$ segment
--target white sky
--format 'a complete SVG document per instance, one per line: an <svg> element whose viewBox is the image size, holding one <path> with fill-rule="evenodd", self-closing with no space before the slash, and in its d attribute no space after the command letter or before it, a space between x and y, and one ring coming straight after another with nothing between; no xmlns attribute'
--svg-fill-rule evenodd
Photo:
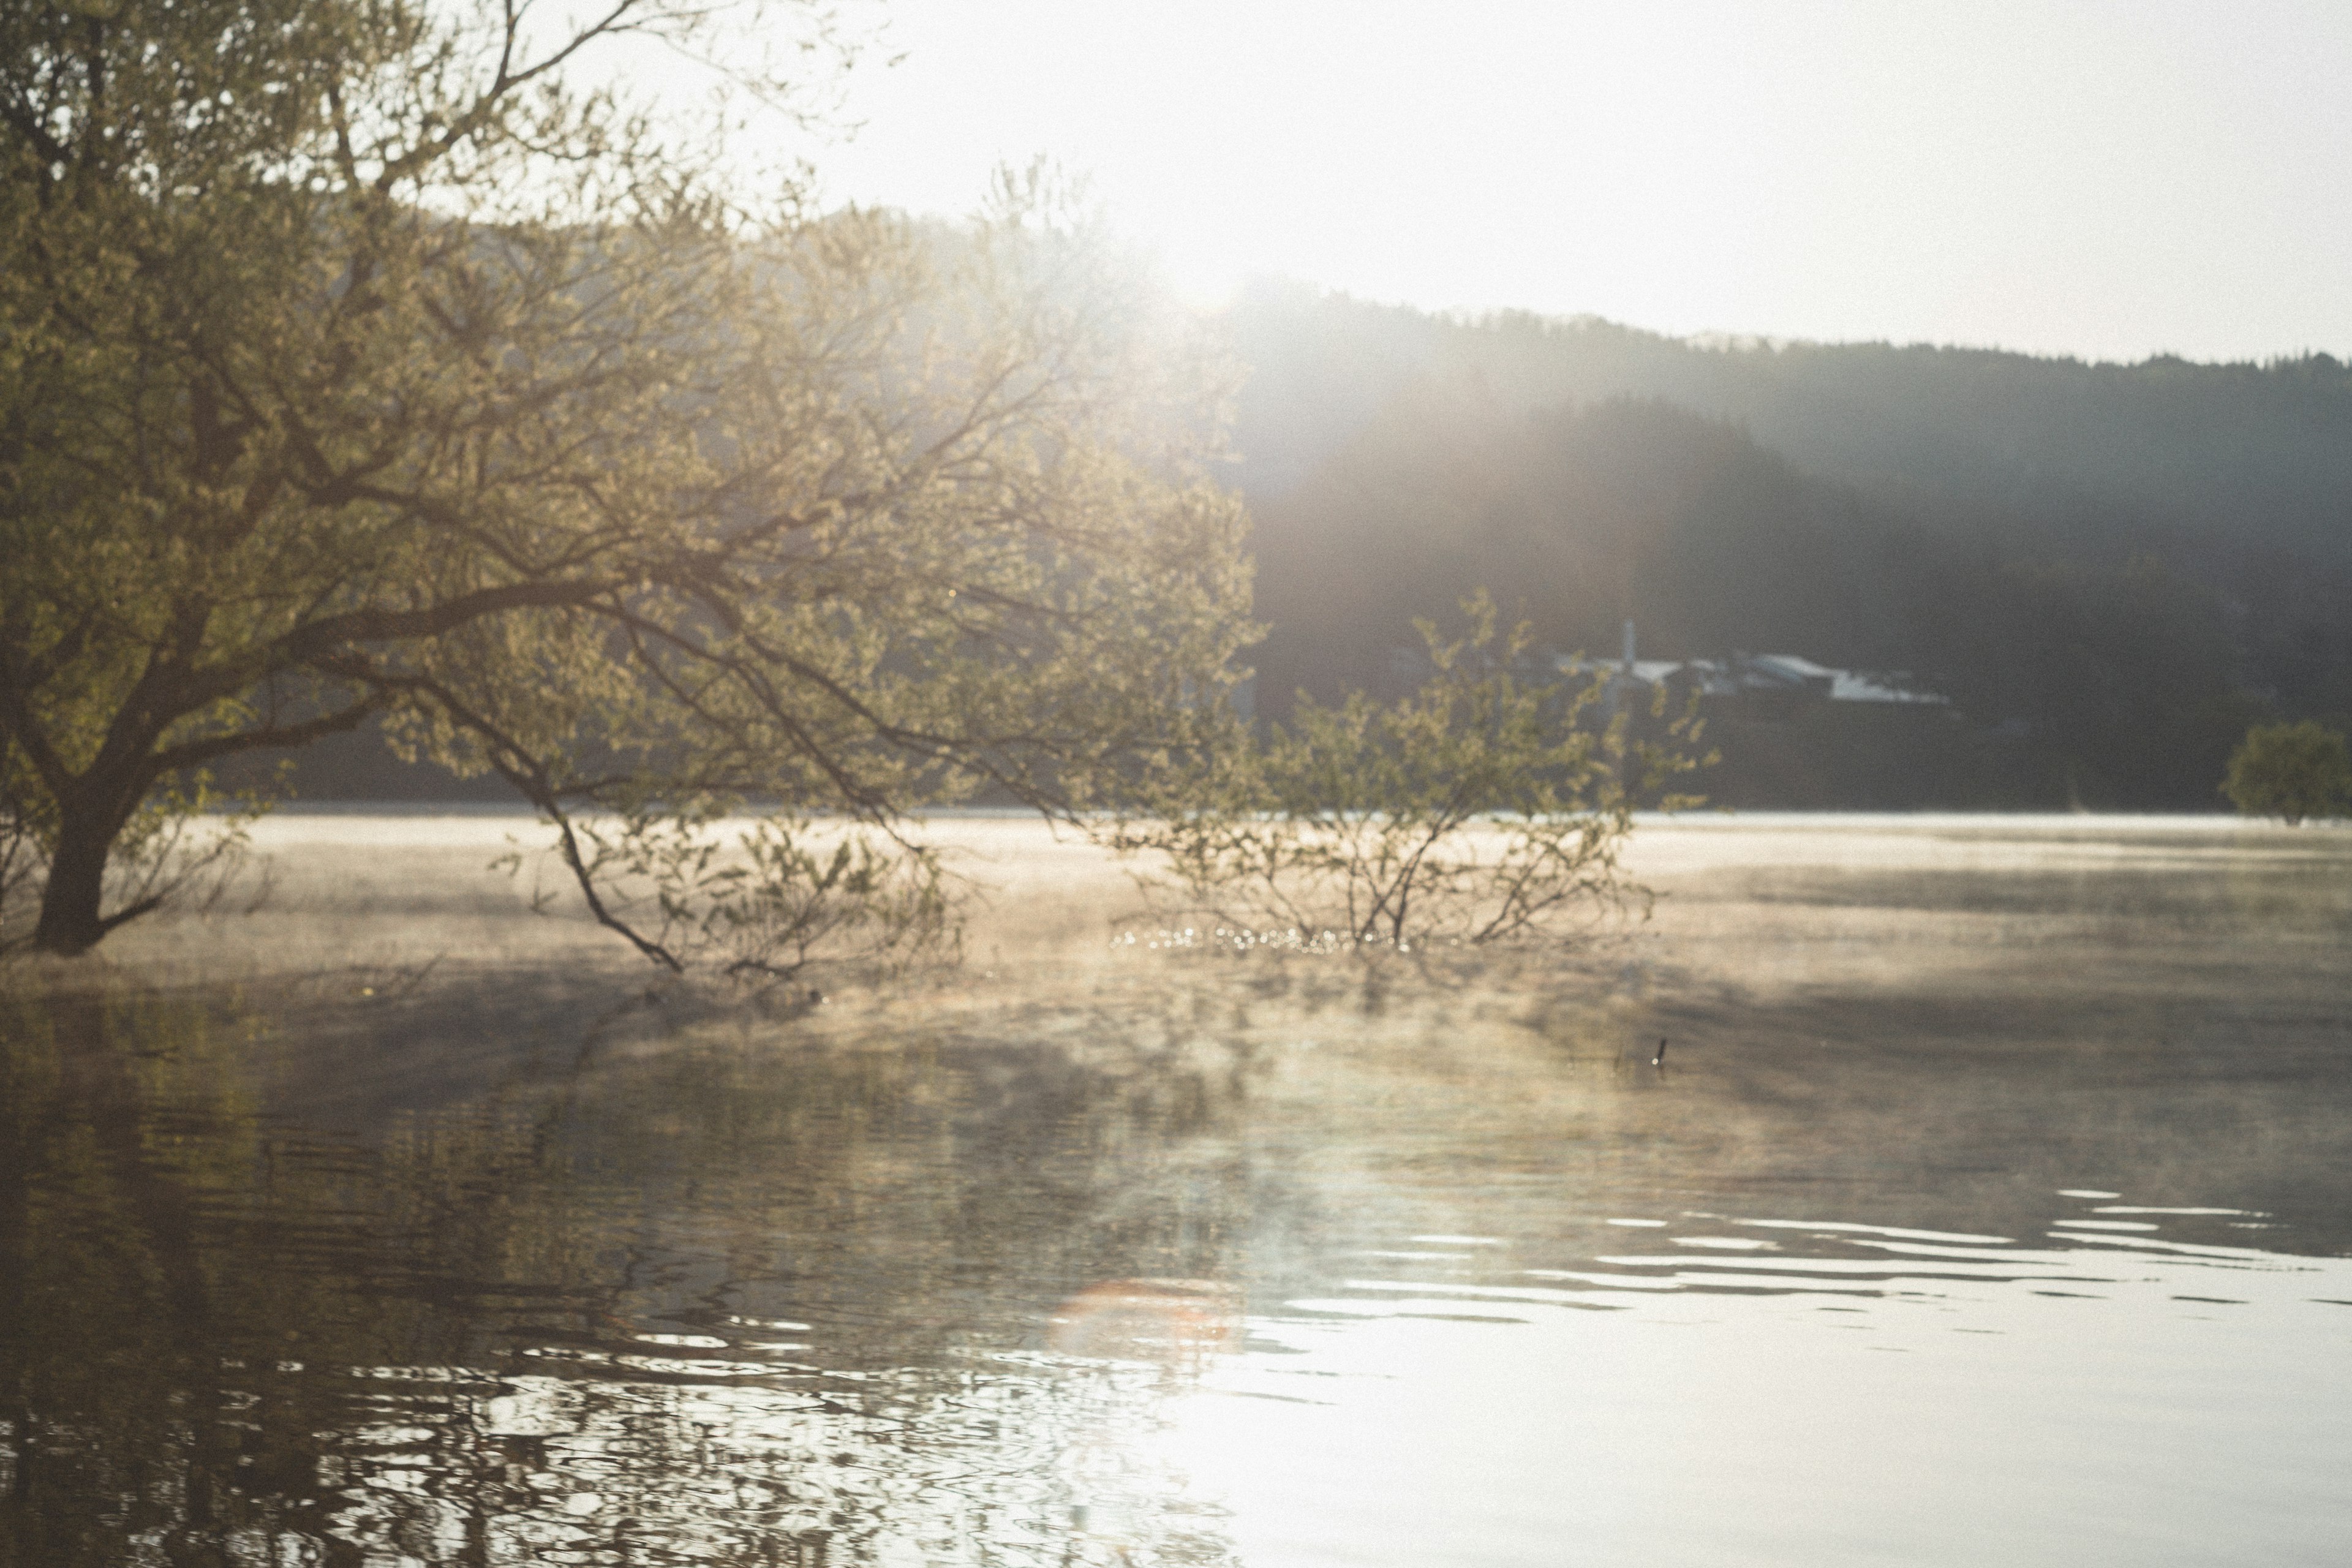
<svg viewBox="0 0 2352 1568"><path fill-rule="evenodd" d="M1264 270L1414 305L1590 312L1657 330L1989 344L2097 357L2258 358L2314 348L2352 356L2352 0L1631 0L1612 4L1006 0L898 0L885 10L893 68L853 71L848 104L863 129L819 160L830 195L928 211L968 211L996 164L1045 154L1087 175L1118 226L1155 246L1188 292L1213 298L1244 274Z"/></svg>

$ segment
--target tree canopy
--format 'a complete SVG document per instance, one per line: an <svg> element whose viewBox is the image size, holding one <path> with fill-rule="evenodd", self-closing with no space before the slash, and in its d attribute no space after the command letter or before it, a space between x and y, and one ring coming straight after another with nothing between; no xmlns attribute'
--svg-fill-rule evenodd
<svg viewBox="0 0 2352 1568"><path fill-rule="evenodd" d="M663 0L614 0L577 28L551 31L525 5L385 0L209 0L116 6L0 3L0 758L8 810L47 852L37 945L79 952L142 906L105 907L108 854L163 797L232 754L300 744L385 716L398 742L467 771L494 770L551 815L591 802L634 811L757 797L877 818L983 786L1064 810L1220 674L1247 629L1240 507L1202 478L1214 384L1124 258L1032 182L1006 181L989 216L957 229L862 213L814 214L791 186L750 195L719 150L582 74L595 48L647 37L710 47L713 8Z"/></svg>
<svg viewBox="0 0 2352 1568"><path fill-rule="evenodd" d="M2292 826L2308 818L2335 816L2352 809L2352 753L2343 734L2309 721L2298 723L2254 726L2231 761L2221 790L2243 815L2278 817Z"/></svg>

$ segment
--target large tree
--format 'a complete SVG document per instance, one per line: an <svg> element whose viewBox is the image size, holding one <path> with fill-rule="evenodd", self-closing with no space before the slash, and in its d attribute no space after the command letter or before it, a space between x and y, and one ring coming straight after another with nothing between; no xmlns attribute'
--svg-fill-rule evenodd
<svg viewBox="0 0 2352 1568"><path fill-rule="evenodd" d="M495 769L550 814L586 802L667 809L754 796L877 817L984 784L1051 809L1069 807L1217 679L1242 636L1248 586L1237 504L1200 477L1203 413L1136 279L1109 247L1021 200L960 228L808 209L789 184L750 202L723 152L587 76L600 51L654 37L718 53L701 0L606 0L583 21L544 26L513 0L174 0L171 5L0 0L0 783L47 857L36 945L83 951L144 903L107 908L109 854L186 780L233 754L295 746L371 722L462 769Z"/></svg>

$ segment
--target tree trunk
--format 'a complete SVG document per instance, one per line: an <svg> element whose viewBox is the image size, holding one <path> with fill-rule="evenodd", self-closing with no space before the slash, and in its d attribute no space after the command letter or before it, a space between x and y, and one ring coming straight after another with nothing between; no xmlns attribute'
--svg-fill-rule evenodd
<svg viewBox="0 0 2352 1568"><path fill-rule="evenodd" d="M60 816L58 838L46 883L32 946L40 951L68 955L86 952L105 935L108 928L101 912L104 873L112 841L121 826L106 814L68 809Z"/></svg>

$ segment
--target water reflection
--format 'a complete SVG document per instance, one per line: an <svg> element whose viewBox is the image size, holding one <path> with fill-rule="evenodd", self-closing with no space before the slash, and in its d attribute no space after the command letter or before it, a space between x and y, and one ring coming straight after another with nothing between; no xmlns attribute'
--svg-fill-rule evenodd
<svg viewBox="0 0 2352 1568"><path fill-rule="evenodd" d="M789 1053L689 1046L553 1075L511 1060L509 1079L463 1103L384 1110L373 1125L327 1139L270 1100L268 1020L198 1004L113 1005L86 998L8 1019L5 1362L8 1523L24 1563L405 1561L1087 1561L1087 1518L1151 1514L1154 1561L1217 1562L1221 1549L1157 1479L1132 1470L1130 1428L1239 1320L1213 1280L1228 1267L1227 1150L1182 1130L1203 1125L1213 1088L1182 1069L1109 1075L1046 1051ZM1132 1365L1160 1320L1181 1355ZM1049 1331L1055 1303L1079 1303L1091 1328ZM1136 1285L1153 1269L1203 1283Z"/></svg>
<svg viewBox="0 0 2352 1568"><path fill-rule="evenodd" d="M23 1564L1129 1563L2321 1562L2352 1521L2352 1100L2331 973L2255 931L2158 987L2116 954L2025 985L1735 992L1695 973L1608 990L1310 968L1121 972L1082 998L835 1025L610 1014L614 999L499 975L446 978L391 1007L254 995L61 993L0 1003L0 1554ZM1626 1049L1674 1037L1672 1072ZM1935 905L1913 882L1888 907Z"/></svg>

